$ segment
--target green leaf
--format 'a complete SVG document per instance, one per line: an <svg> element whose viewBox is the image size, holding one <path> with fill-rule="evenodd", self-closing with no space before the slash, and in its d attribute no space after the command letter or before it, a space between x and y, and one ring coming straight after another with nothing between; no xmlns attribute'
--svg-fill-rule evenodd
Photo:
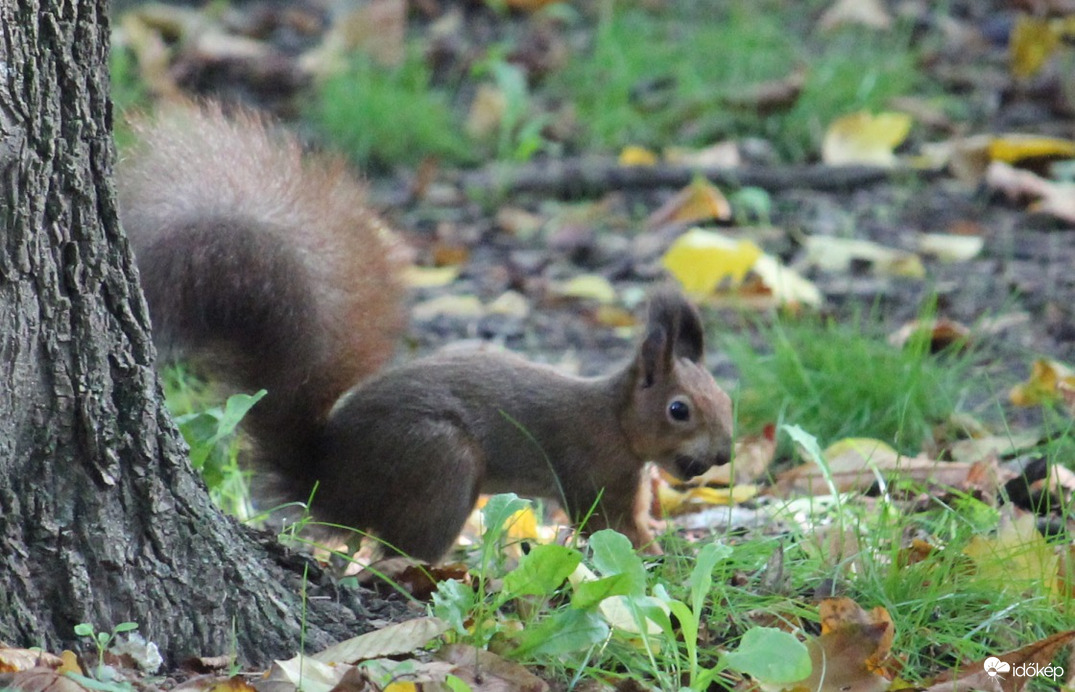
<svg viewBox="0 0 1075 692"><path fill-rule="evenodd" d="M94 632L94 628L91 624L87 623L80 623L75 625L74 630L74 634L81 636L93 636Z"/></svg>
<svg viewBox="0 0 1075 692"><path fill-rule="evenodd" d="M593 611L573 609L564 609L556 612L536 627L525 630L518 648L512 652L512 656L554 656L583 651L605 640L610 634L609 626Z"/></svg>
<svg viewBox="0 0 1075 692"><path fill-rule="evenodd" d="M724 654L724 662L728 667L749 675L762 684L783 685L803 680L811 674L812 665L807 647L791 634L775 628L756 627L747 631L742 638L737 650Z"/></svg>
<svg viewBox="0 0 1075 692"><path fill-rule="evenodd" d="M719 542L714 542L706 545L698 552L695 565L692 571L690 579L691 599L692 610L696 618L700 615L704 601L709 592L712 585L712 572L717 562L729 558L733 552L731 547Z"/></svg>
<svg viewBox="0 0 1075 692"><path fill-rule="evenodd" d="M450 624L460 634L467 634L465 623L476 603L476 596L474 590L459 580L451 579L440 582L436 591L432 595L435 615Z"/></svg>
<svg viewBox="0 0 1075 692"><path fill-rule="evenodd" d="M630 580L630 588L626 595L645 595L646 572L642 561L625 535L606 529L594 533L590 538L589 544L593 555L593 564L605 576L620 574L626 575Z"/></svg>
<svg viewBox="0 0 1075 692"><path fill-rule="evenodd" d="M529 505L529 501L520 498L512 493L493 495L482 510L482 515L484 527L483 542L494 542L499 539L509 518L516 512L526 509Z"/></svg>
<svg viewBox="0 0 1075 692"><path fill-rule="evenodd" d="M607 577L603 577L596 580L584 581L577 584L572 599L572 607L579 609L591 609L607 598L614 596L631 594L633 587L632 579L626 574L616 574Z"/></svg>
<svg viewBox="0 0 1075 692"><path fill-rule="evenodd" d="M554 545L534 545L529 552L521 558L517 568L505 575L503 583L505 593L510 597L530 595L541 596L552 594L567 578L575 569L581 561L581 553L575 549Z"/></svg>
<svg viewBox="0 0 1075 692"><path fill-rule="evenodd" d="M124 622L116 625L113 629L113 633L122 633L132 631L138 629L138 624L133 622Z"/></svg>

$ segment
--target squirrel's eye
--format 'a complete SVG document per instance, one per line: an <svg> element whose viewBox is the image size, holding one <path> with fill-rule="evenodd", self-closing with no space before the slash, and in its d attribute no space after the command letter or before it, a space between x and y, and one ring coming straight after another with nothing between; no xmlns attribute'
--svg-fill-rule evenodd
<svg viewBox="0 0 1075 692"><path fill-rule="evenodd" d="M677 400L670 403L668 409L669 414L674 420L683 422L689 420L690 416L690 408L685 402Z"/></svg>

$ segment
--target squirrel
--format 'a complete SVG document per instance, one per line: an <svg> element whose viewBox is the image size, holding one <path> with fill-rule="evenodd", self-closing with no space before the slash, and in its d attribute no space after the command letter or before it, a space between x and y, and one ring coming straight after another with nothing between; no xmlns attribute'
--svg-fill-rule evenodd
<svg viewBox="0 0 1075 692"><path fill-rule="evenodd" d="M118 178L121 219L134 253L161 357L192 360L214 379L240 391L268 390L243 421L255 468L271 471L292 500L311 500L311 513L322 521L372 532L392 549L434 563L448 553L480 493L512 492L557 500L587 532L609 527L624 533L636 547L660 553L648 524L648 493L641 470L651 460L684 480L730 460L732 441L731 401L703 365L704 331L698 310L676 290L665 287L652 292L644 335L631 360L606 377L572 377L506 352L447 350L394 367L384 367L404 329L401 271L406 253L400 240L369 210L361 186L338 159L303 153L298 142L248 112L224 115L218 106L202 105L138 126L139 144L120 163Z"/></svg>

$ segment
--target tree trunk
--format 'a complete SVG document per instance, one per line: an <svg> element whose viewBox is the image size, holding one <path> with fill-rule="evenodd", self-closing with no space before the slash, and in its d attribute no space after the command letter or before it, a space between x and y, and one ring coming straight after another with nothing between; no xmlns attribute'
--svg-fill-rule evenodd
<svg viewBox="0 0 1075 692"><path fill-rule="evenodd" d="M122 621L134 621L171 663L189 655L237 654L242 662L257 663L296 652L301 635L312 649L352 633L356 605L340 605L341 594L303 606L305 590L311 590L296 559L288 570L282 553L259 544L250 532L217 512L185 459L185 450L161 402L146 314L128 245L120 229L111 177L114 159L107 83L108 23L105 0L0 0L0 215L4 232L0 253L0 376L7 384L0 388L0 641L52 649L75 644L74 625L85 621L104 631ZM313 566L310 580L323 578Z"/></svg>

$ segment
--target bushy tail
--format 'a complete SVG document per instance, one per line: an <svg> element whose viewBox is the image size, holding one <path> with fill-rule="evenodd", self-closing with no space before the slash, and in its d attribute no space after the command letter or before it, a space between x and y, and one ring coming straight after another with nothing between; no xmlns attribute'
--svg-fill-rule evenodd
<svg viewBox="0 0 1075 692"><path fill-rule="evenodd" d="M135 124L139 143L119 164L121 219L135 252L159 350L163 358L191 360L211 377L238 391L268 390L267 396L249 413L245 426L255 442L257 462L279 472L287 483L312 478L319 433L329 409L344 391L382 366L391 355L403 326L399 274L407 253L399 241L366 206L364 191L340 160L303 155L298 141L269 129L261 118L245 111L225 117L217 106L193 106L165 113L154 120Z"/></svg>

